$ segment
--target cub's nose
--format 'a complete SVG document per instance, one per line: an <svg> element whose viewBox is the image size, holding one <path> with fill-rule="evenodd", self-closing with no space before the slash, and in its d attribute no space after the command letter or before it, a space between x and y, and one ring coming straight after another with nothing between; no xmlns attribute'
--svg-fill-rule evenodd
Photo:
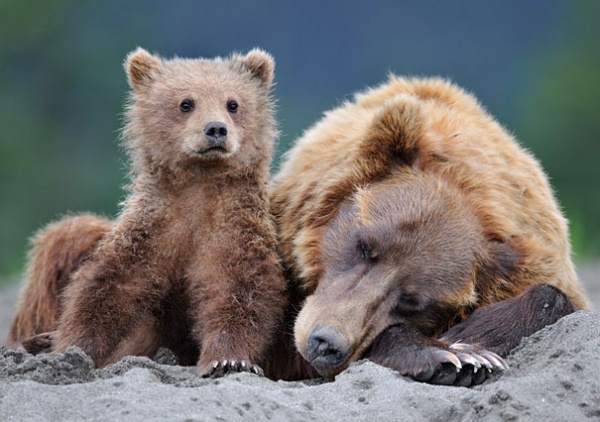
<svg viewBox="0 0 600 422"><path fill-rule="evenodd" d="M207 124L204 129L205 136L209 142L212 147L222 147L227 138L227 127L223 122L214 121Z"/></svg>
<svg viewBox="0 0 600 422"><path fill-rule="evenodd" d="M321 374L329 369L335 368L344 362L352 351L351 343L342 333L332 326L317 324L310 334L307 341L307 357L312 366Z"/></svg>

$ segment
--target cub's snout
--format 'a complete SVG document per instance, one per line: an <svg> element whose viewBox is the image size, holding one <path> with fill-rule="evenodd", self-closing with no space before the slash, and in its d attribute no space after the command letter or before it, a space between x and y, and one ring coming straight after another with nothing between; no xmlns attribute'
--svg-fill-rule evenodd
<svg viewBox="0 0 600 422"><path fill-rule="evenodd" d="M220 149L226 151L225 145L227 140L227 134L228 132L226 124L218 121L214 121L209 123L208 123L204 129L204 133L207 141L208 141L208 146L206 150L216 149Z"/></svg>

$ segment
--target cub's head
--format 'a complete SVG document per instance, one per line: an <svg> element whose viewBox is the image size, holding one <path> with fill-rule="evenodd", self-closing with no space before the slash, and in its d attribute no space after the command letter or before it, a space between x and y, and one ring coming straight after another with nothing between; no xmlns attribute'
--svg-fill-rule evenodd
<svg viewBox="0 0 600 422"><path fill-rule="evenodd" d="M345 369L350 362L362 358L379 333L388 327L403 321L409 321L426 334L435 335L461 309L476 302L475 277L485 251L485 240L477 218L470 212L459 191L435 176L423 172L402 169L388 181L380 182L362 188L342 203L335 217L324 228L322 247L323 273L314 292L308 297L296 321L295 334L297 348L321 375L331 377Z"/></svg>
<svg viewBox="0 0 600 422"><path fill-rule="evenodd" d="M187 59L177 58L166 60L139 48L128 55L124 65L131 90L130 100L127 108L124 142L132 158L134 170L138 172L164 170L174 174L224 166L239 168L249 168L267 164L271 156L273 139L276 133L270 90L273 78L274 62L271 56L263 51L256 49L245 55L234 54L228 58L204 59Z"/></svg>

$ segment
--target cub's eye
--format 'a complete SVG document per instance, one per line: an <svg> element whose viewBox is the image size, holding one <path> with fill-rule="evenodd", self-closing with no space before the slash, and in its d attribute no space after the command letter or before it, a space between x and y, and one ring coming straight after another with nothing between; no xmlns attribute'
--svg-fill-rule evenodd
<svg viewBox="0 0 600 422"><path fill-rule="evenodd" d="M239 105L238 104L235 100L231 100L227 102L227 110L231 113L236 113L238 109Z"/></svg>
<svg viewBox="0 0 600 422"><path fill-rule="evenodd" d="M194 109L195 105L194 101L190 99L186 99L182 101L179 106L180 110L185 113L190 112Z"/></svg>
<svg viewBox="0 0 600 422"><path fill-rule="evenodd" d="M373 261L377 258L377 254L370 245L363 240L359 240L358 243L357 247L359 252L362 259L369 262Z"/></svg>

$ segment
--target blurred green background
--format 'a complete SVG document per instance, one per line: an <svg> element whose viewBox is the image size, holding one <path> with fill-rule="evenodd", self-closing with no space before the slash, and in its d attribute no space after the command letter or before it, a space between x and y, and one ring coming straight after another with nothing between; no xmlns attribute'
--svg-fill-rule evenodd
<svg viewBox="0 0 600 422"><path fill-rule="evenodd" d="M139 45L165 56L216 56L259 46L271 52L277 60L275 94L278 99L278 118L282 132L277 156L327 109L350 97L356 91L383 81L389 71L410 75L442 75L475 93L482 103L540 159L571 222L572 237L577 259L596 259L600 254L600 4L597 0L479 1L315 1L291 2L256 0L249 2L213 1L140 1L0 0L0 257L0 279L13 278L22 271L29 235L46 223L68 212L90 211L114 217L123 194L126 161L117 143L127 86L121 63L127 53Z"/></svg>

